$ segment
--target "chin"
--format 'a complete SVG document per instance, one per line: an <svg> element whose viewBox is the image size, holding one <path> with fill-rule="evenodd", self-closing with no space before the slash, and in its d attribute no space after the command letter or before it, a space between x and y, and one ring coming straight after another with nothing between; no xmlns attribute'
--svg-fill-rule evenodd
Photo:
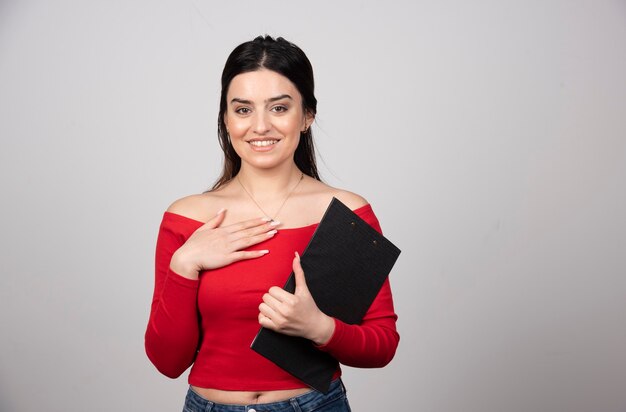
<svg viewBox="0 0 626 412"><path fill-rule="evenodd" d="M260 156L250 157L242 157L242 164L246 164L248 166L253 168L262 169L266 170L276 168L285 165L285 163L293 163L293 155L290 157L277 159L275 156L265 156L265 158Z"/></svg>

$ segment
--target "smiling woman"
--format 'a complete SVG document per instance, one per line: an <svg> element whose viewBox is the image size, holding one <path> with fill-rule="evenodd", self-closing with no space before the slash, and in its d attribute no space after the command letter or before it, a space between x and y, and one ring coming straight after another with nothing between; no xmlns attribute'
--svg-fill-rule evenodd
<svg viewBox="0 0 626 412"><path fill-rule="evenodd" d="M305 133L313 120L313 114L304 109L300 95L295 85L287 78L271 70L263 69L240 74L231 81L227 96L228 106L223 118L231 144L243 163L249 163L261 168L277 168L292 169L293 156L298 146L301 133Z"/></svg>
<svg viewBox="0 0 626 412"><path fill-rule="evenodd" d="M222 75L222 89L218 119L218 134L225 158L223 172L211 191L179 199L165 212L157 241L155 289L146 337L146 353L160 372L175 378L192 365L185 411L243 411L350 411L338 366L329 392L325 394L310 390L304 383L249 348L260 326L285 334L304 338L345 365L360 367L383 367L393 358L399 339L389 280L385 283L360 324L348 325L323 313L317 306L307 287L299 256L305 249L331 199L337 197L379 232L380 227L370 205L359 195L331 187L321 182L317 171L311 129L316 112L312 66L306 56L298 47L283 39L265 36L240 45L229 56ZM296 276L296 288L292 295L281 288L292 270Z"/></svg>

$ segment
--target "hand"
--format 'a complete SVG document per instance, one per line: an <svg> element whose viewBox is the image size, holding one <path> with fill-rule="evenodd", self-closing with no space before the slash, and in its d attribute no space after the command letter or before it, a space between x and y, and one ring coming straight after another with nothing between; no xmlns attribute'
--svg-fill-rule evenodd
<svg viewBox="0 0 626 412"><path fill-rule="evenodd" d="M170 268L179 275L192 279L197 279L200 271L214 269L225 266L236 261L261 257L269 252L268 250L243 251L244 249L271 238L277 233L275 227L277 223L269 221L265 218L259 218L237 223L224 227L220 227L226 212L223 208L216 216L197 229L173 255L170 264Z"/></svg>
<svg viewBox="0 0 626 412"><path fill-rule="evenodd" d="M317 306L307 286L304 273L300 263L300 257L297 252L293 261L293 269L296 283L294 295L281 288L274 286L263 297L263 302L259 306L259 323L264 327L284 334L303 337L313 341L317 345L327 344L333 334L335 325L333 319L322 312Z"/></svg>

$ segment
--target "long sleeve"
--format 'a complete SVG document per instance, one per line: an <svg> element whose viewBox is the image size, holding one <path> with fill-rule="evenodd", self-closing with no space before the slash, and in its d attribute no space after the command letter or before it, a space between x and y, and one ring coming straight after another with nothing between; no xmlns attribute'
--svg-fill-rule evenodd
<svg viewBox="0 0 626 412"><path fill-rule="evenodd" d="M318 347L319 349L327 352L337 359L342 364L355 367L370 368L383 367L391 361L395 354L399 341L399 335L396 329L397 314L395 314L391 289L389 279L387 279L360 324L356 325L349 325L335 318L335 330L330 340L324 345ZM360 216L376 230L382 233L378 220L370 208L365 208Z"/></svg>
<svg viewBox="0 0 626 412"><path fill-rule="evenodd" d="M199 343L200 336L197 303L198 281L185 278L175 273L169 269L170 261L173 254L185 241L188 235L182 233L179 227L172 222L173 216L166 214L161 224L157 242L155 261L155 286L150 315L145 337L145 349L149 358L159 371L168 377L175 378L179 376L193 363Z"/></svg>
<svg viewBox="0 0 626 412"><path fill-rule="evenodd" d="M349 325L335 318L335 330L329 342L318 348L329 353L341 363L348 366L367 368L383 367L389 363L394 357L399 340L399 335L396 330L396 325L397 316L394 312L391 290L387 279L360 325Z"/></svg>

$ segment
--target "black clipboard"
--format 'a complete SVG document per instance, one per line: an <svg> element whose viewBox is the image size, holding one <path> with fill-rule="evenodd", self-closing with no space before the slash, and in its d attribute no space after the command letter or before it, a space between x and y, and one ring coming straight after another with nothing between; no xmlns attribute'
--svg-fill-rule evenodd
<svg viewBox="0 0 626 412"><path fill-rule="evenodd" d="M400 250L387 239L336 198L333 198L302 256L301 261L308 287L318 307L326 314L349 324L356 324L360 323L382 286L400 254ZM337 360L327 353L317 349L311 341L304 338L289 336L261 327L251 345L252 349L267 358L311 387L323 393L327 393L332 377L338 366ZM283 289L291 293L295 292L295 279L292 271Z"/></svg>

